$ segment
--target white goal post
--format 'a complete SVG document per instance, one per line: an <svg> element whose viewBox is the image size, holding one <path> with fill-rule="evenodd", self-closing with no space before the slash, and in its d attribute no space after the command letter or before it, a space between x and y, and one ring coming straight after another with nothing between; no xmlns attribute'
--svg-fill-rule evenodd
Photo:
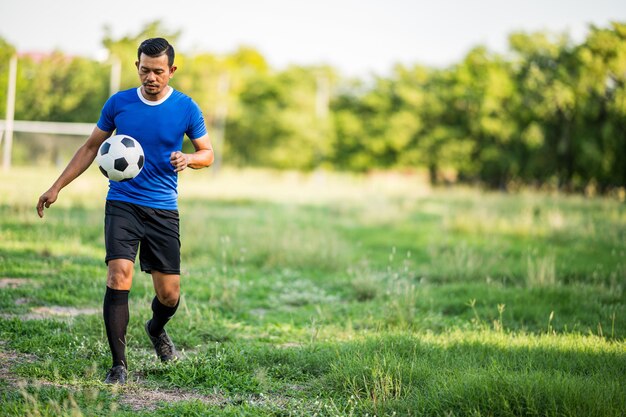
<svg viewBox="0 0 626 417"><path fill-rule="evenodd" d="M0 146L2 153L2 164L5 171L11 167L12 153L13 132L40 133L68 135L90 135L96 123L76 123L58 122L26 121L14 120L14 116L16 93L16 87L18 54L14 54L11 58L9 64L9 68L7 94L7 106L5 116L6 120L0 120L0 145L4 142L4 146ZM121 65L118 59L114 58L112 69L110 86L111 94L119 89L119 85Z"/></svg>
<svg viewBox="0 0 626 417"><path fill-rule="evenodd" d="M66 135L90 135L95 127L96 123L81 123L59 122L26 121L13 120L13 131L17 132L38 133L63 134ZM0 131L4 132L6 128L6 120L0 120Z"/></svg>
<svg viewBox="0 0 626 417"><path fill-rule="evenodd" d="M26 121L14 120L9 128L11 129L11 137L13 132L38 133L69 135L89 136L92 132L96 124L94 123L80 123L60 122ZM5 143L3 149L3 153L8 155L3 155L3 161L4 169L7 170L11 167L11 147L9 143ZM7 120L0 120L0 146L6 137L8 137L7 124Z"/></svg>

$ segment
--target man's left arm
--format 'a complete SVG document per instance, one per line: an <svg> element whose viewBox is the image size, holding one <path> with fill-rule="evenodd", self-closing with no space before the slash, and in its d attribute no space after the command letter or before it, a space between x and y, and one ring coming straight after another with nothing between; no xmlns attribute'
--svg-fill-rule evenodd
<svg viewBox="0 0 626 417"><path fill-rule="evenodd" d="M214 160L214 154L212 145L208 133L191 141L195 149L195 152L189 154L178 151L171 153L170 162L175 169L175 172L179 172L187 168L198 169L204 168L210 166Z"/></svg>

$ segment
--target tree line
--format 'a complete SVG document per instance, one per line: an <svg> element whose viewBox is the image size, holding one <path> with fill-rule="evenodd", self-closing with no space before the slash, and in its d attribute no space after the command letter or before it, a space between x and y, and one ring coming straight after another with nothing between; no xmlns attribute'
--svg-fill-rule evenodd
<svg viewBox="0 0 626 417"><path fill-rule="evenodd" d="M218 152L228 164L239 166L262 166L283 169L313 170L319 168L363 172L373 170L427 170L432 182L464 181L500 188L521 184L550 185L578 191L590 185L602 191L626 186L626 24L614 22L606 27L590 26L584 41L574 42L567 34L515 32L509 35L507 52L499 54L477 45L460 61L443 68L397 64L388 75L359 79L343 77L331 66L293 66L278 70L271 67L259 51L245 46L227 54L177 52L178 71L171 84L193 97L203 109ZM135 65L137 44L146 37L165 36L175 45L180 33L166 30L158 21L146 25L139 33L115 39L106 28L103 43L109 52L109 60L102 62L83 57L71 57L60 51L40 56L19 56L15 119L76 122L96 122L102 105L113 89L137 86ZM0 37L0 115L5 115L8 63L16 49ZM121 70L118 79L115 75L116 64Z"/></svg>

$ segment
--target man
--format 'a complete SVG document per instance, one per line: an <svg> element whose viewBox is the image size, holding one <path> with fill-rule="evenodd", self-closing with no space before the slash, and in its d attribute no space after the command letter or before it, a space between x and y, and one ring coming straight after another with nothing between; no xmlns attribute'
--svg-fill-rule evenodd
<svg viewBox="0 0 626 417"><path fill-rule="evenodd" d="M100 146L114 132L131 136L141 143L145 156L144 168L136 178L125 182L110 182L105 211L105 237L107 272L107 285L103 306L103 316L113 362L104 383L125 384L127 377L127 363L125 353L125 336L129 319L128 298L132 283L134 263L139 246L141 270L151 274L156 295L152 302L153 316L144 326L159 359L168 361L176 358L176 350L164 327L177 310L180 292L180 255L179 222L177 207L177 174L188 167L195 169L207 167L213 163L214 156L201 111L191 98L175 90L168 84L177 68L174 64L174 48L163 37L144 40L139 47L136 65L141 83L139 88L118 92L105 103L99 121L86 142L80 147L58 179L39 199L37 206L38 215L43 218L44 210L56 201L60 190L84 172L92 163ZM184 134L191 139L195 152L187 154L181 152Z"/></svg>

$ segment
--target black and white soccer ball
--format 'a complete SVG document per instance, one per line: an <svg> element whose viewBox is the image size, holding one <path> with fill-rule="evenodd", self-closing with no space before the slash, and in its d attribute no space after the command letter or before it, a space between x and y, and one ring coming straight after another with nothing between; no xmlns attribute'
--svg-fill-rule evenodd
<svg viewBox="0 0 626 417"><path fill-rule="evenodd" d="M143 168L144 162L144 153L142 148L138 141L127 135L114 135L104 141L100 147L96 157L96 161L100 170L105 176L111 180L120 182L129 180L137 176Z"/></svg>

